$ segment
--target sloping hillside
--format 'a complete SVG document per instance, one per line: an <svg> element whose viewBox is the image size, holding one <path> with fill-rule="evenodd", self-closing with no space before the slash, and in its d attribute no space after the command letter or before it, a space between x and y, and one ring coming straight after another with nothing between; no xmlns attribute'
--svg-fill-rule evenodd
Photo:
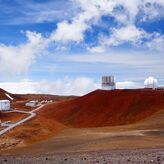
<svg viewBox="0 0 164 164"><path fill-rule="evenodd" d="M4 136L3 140L6 144L6 148L2 145L3 150L15 147L25 147L25 152L52 151L74 151L104 149L132 147L142 147L162 146L164 142L163 137L163 131L164 123L163 119L164 113L164 91L142 90L122 90L106 91L98 90L84 96L71 100L56 102L46 106L37 112L37 117L21 125ZM13 139L13 143L8 142ZM12 152L16 152L14 148ZM19 152L23 152L21 148ZM132 139L129 141L129 136ZM125 126L118 126L123 125Z"/></svg>
<svg viewBox="0 0 164 164"><path fill-rule="evenodd" d="M5 99L11 100L11 99L16 97L12 94L11 94L8 92L0 88L0 100ZM13 97L12 98L12 96L13 96Z"/></svg>
<svg viewBox="0 0 164 164"><path fill-rule="evenodd" d="M98 90L76 99L60 103L55 104L51 104L45 107L39 114L50 119L54 119L65 125L72 127L96 127L116 125L123 125L133 123L148 117L161 110L164 105L164 92L162 91L144 90L118 90L108 91Z"/></svg>

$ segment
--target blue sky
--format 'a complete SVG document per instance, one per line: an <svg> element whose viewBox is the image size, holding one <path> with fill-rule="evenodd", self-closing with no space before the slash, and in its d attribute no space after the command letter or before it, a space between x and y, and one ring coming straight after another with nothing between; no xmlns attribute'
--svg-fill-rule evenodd
<svg viewBox="0 0 164 164"><path fill-rule="evenodd" d="M117 88L132 88L143 87L143 82L146 77L151 76L158 78L160 86L164 84L164 13L163 15L164 4L163 0L130 0L132 1L118 0L114 1L110 0L52 0L26 0L0 0L0 63L1 67L0 72L0 86L12 92L27 93L32 93L71 94L83 95L88 92L101 87L100 84L102 75L114 75L117 83Z"/></svg>

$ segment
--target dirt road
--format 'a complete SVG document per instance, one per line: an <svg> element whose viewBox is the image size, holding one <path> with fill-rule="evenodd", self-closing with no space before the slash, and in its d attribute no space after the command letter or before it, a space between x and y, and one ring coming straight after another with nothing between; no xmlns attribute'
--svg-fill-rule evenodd
<svg viewBox="0 0 164 164"><path fill-rule="evenodd" d="M39 107L30 112L23 111L19 110L14 110L11 112L15 112L29 114L29 116L15 123L10 125L6 128L0 131L0 136L4 135L5 134L14 128L22 124L23 123L24 123L36 116L36 113L35 112L41 109L44 105L43 105Z"/></svg>

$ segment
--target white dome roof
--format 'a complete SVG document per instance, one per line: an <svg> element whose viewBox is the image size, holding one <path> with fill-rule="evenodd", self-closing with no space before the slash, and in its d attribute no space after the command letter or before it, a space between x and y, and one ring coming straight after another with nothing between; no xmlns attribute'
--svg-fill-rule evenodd
<svg viewBox="0 0 164 164"><path fill-rule="evenodd" d="M156 88L158 86L158 82L157 79L156 79L153 77L148 77L144 82L145 87L148 88Z"/></svg>

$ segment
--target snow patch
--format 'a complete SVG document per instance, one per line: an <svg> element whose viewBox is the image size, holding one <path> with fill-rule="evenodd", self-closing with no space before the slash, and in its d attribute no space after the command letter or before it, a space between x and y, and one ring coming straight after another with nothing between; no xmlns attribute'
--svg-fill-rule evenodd
<svg viewBox="0 0 164 164"><path fill-rule="evenodd" d="M9 94L5 93L6 96L11 100L15 99L13 98L9 95Z"/></svg>

